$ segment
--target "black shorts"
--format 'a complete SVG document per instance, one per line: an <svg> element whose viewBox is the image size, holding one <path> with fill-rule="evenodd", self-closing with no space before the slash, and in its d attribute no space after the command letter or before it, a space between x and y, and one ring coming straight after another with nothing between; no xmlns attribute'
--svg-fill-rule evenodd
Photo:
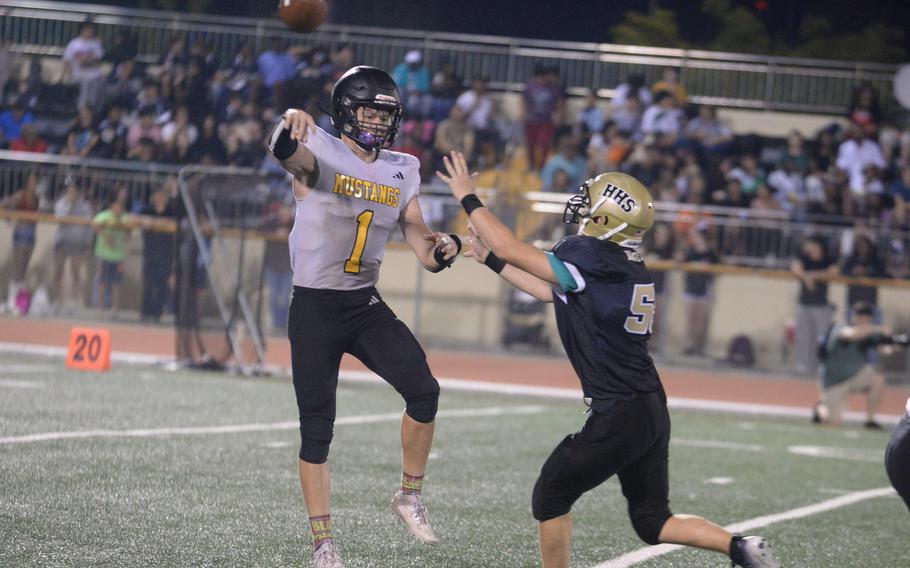
<svg viewBox="0 0 910 568"><path fill-rule="evenodd" d="M388 307L374 287L349 291L313 289L295 286L289 311L288 331L291 347L293 381L301 422L301 434L305 445L321 445L326 452L331 439L336 410L336 391L340 362L344 352L353 355L395 388L408 401L434 400L439 391L438 383L432 376L423 350L409 329Z"/></svg>
<svg viewBox="0 0 910 568"><path fill-rule="evenodd" d="M534 490L533 509L535 520L545 521L568 513L576 500L584 493L598 486L614 475L618 474L624 496L628 500L630 512L646 511L669 517L668 480L668 449L670 437L670 420L666 405L666 398L663 391L638 395L628 400L611 401L607 412L591 412L581 431L565 438L553 451L543 466Z"/></svg>
<svg viewBox="0 0 910 568"><path fill-rule="evenodd" d="M886 449L885 460L886 469L892 484L910 510L910 415L904 415L896 428Z"/></svg>

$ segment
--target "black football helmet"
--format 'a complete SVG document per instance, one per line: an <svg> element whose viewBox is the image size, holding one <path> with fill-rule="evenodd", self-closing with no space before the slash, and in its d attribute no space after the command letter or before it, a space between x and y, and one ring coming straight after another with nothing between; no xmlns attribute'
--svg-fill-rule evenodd
<svg viewBox="0 0 910 568"><path fill-rule="evenodd" d="M383 70L369 66L357 66L346 72L335 84L332 91L332 123L340 133L349 137L359 146L368 152L391 147L398 132L403 109L398 88L391 76ZM356 109L363 106L390 112L391 120L387 127L364 123L357 120Z"/></svg>

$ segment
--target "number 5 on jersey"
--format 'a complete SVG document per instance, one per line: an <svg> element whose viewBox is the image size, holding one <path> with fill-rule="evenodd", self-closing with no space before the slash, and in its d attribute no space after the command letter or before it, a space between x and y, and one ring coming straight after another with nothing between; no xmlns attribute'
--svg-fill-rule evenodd
<svg viewBox="0 0 910 568"><path fill-rule="evenodd" d="M369 228L373 219L374 213L372 210L365 210L356 218L358 223L355 241L352 251L345 263L344 270L345 273L359 274L361 268L361 262L367 239Z"/></svg>
<svg viewBox="0 0 910 568"><path fill-rule="evenodd" d="M624 327L626 331L630 333L643 335L651 332L655 310L655 287L653 283L646 284L635 284L630 309L632 315L626 319Z"/></svg>

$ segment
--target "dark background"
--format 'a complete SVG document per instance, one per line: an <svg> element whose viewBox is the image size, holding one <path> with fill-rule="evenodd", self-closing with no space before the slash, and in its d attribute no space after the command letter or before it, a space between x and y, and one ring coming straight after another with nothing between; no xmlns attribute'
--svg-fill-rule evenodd
<svg viewBox="0 0 910 568"><path fill-rule="evenodd" d="M678 46L712 48L711 41L726 24L715 17L707 17L703 11L710 0L378 0L331 0L330 22L341 24L405 28L574 41L605 42L617 41L611 31L630 11L649 15L660 9L672 11L678 28ZM866 31L867 37L876 39L899 51L878 56L874 48L866 58L888 60L905 59L910 49L910 2L903 0L723 0L732 7L743 10L760 23L768 41L760 42L762 51L785 54L809 41L803 26L813 17L825 18L831 25L823 32L815 32L829 42L837 42L837 38ZM278 0L117 0L96 0L96 3L148 8L185 10L251 17L276 17ZM743 39L741 51L749 51L753 42ZM869 26L889 27L888 35ZM862 34L855 42L864 43Z"/></svg>

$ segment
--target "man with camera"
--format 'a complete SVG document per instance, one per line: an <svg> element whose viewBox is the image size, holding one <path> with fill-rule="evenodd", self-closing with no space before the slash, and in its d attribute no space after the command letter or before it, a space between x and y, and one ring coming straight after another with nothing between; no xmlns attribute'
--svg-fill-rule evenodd
<svg viewBox="0 0 910 568"><path fill-rule="evenodd" d="M865 428L882 429L874 417L880 405L885 386L884 377L869 363L869 351L875 349L884 354L890 354L897 346L907 346L908 338L907 334L894 334L885 326L874 324L874 307L865 302L857 302L853 307L848 322L838 322L830 330L819 346L819 358L821 362L820 379L821 400L814 409L813 421L826 423L835 426L841 426L848 395L852 392L863 392L867 394L867 402Z"/></svg>

